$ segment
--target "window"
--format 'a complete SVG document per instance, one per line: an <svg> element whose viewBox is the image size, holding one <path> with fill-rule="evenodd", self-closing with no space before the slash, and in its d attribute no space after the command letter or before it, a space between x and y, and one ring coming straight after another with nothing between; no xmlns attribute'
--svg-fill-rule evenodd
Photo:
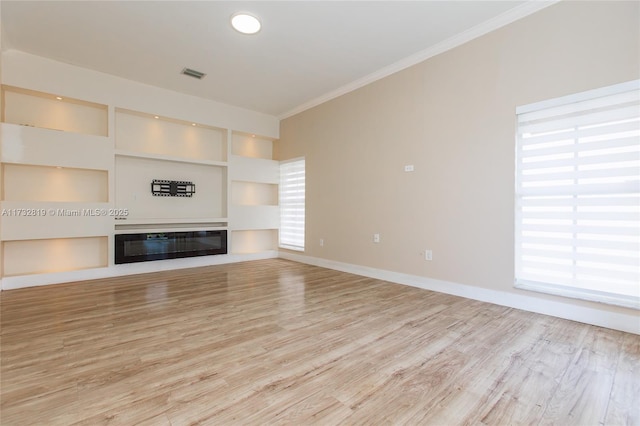
<svg viewBox="0 0 640 426"><path fill-rule="evenodd" d="M640 81L634 81L587 92L517 108L515 259L516 287L614 304L640 309Z"/></svg>
<svg viewBox="0 0 640 426"><path fill-rule="evenodd" d="M304 251L305 233L305 158L282 162L280 165L280 180L279 193L280 217L279 246L283 248Z"/></svg>

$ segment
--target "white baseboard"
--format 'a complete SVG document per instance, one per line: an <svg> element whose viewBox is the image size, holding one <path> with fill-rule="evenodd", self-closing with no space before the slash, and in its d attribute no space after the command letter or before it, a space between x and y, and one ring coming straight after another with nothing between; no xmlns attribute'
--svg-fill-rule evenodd
<svg viewBox="0 0 640 426"><path fill-rule="evenodd" d="M266 259L277 258L278 252L273 250L259 253L215 255L135 263L118 265L108 267L64 272L5 277L0 280L0 289L9 290L29 287L72 282L106 278L163 271L199 267Z"/></svg>
<svg viewBox="0 0 640 426"><path fill-rule="evenodd" d="M615 313L588 307L578 306L568 303L543 299L532 296L516 294L424 277L334 261L281 251L278 256L284 259L368 277L443 293L528 311L622 331L640 335L640 313L636 314Z"/></svg>

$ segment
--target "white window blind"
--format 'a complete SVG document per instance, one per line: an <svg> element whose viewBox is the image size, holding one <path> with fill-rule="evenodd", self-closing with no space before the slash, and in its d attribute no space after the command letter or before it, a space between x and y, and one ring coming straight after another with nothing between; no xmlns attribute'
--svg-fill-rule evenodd
<svg viewBox="0 0 640 426"><path fill-rule="evenodd" d="M517 109L515 269L517 287L631 307L640 309L640 81L634 81L523 107Z"/></svg>
<svg viewBox="0 0 640 426"><path fill-rule="evenodd" d="M280 247L296 250L304 250L305 232L305 159L297 159L280 163L280 183L279 190L280 220L279 243Z"/></svg>

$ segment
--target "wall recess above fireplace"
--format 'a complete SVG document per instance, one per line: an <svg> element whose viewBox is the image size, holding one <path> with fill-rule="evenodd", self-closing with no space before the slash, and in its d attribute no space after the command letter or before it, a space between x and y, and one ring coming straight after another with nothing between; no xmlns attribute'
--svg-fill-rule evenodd
<svg viewBox="0 0 640 426"><path fill-rule="evenodd" d="M151 184L151 191L154 196L166 196L187 197L191 197L195 192L195 183L184 181L158 180L154 179Z"/></svg>

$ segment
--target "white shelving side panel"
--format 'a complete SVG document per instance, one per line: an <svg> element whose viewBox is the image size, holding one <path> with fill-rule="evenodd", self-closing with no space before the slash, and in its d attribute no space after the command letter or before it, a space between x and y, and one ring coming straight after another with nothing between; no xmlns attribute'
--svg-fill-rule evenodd
<svg viewBox="0 0 640 426"><path fill-rule="evenodd" d="M231 155L229 163L229 179L233 181L242 181L275 184L279 184L279 162L275 160L253 158Z"/></svg>
<svg viewBox="0 0 640 426"><path fill-rule="evenodd" d="M115 155L121 157L127 157L143 159L157 160L191 164L214 166L227 167L228 163L224 161L205 160L201 160L185 158L172 157L167 155L151 154L134 152L123 150L115 150Z"/></svg>
<svg viewBox="0 0 640 426"><path fill-rule="evenodd" d="M53 130L6 123L0 123L0 138L2 142L1 162L12 163L75 168L109 170L113 169L113 145L110 139L106 137Z"/></svg>

